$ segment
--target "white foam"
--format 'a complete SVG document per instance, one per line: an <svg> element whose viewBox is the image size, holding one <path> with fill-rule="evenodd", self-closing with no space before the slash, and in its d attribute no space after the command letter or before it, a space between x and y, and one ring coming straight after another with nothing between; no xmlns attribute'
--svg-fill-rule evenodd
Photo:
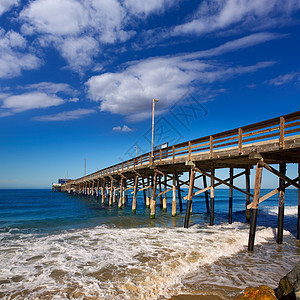
<svg viewBox="0 0 300 300"><path fill-rule="evenodd" d="M31 291L30 298L38 297L45 292L52 291L56 299L81 295L99 297L103 299L155 299L173 294L182 287L181 277L206 264L212 264L221 257L230 257L245 247L248 242L249 226L241 223L235 223L230 225L222 225L207 227L192 226L188 230L181 228L136 228L128 229L108 228L104 226L88 229L62 233L63 234L40 237L32 235L20 235L16 241L10 232L1 234L1 245L0 280L10 279L9 283L3 283L0 291L8 297L19 291ZM256 244L267 242L268 238L273 238L273 232L271 228L258 228L255 241ZM21 275L21 281L16 277Z"/></svg>
<svg viewBox="0 0 300 300"><path fill-rule="evenodd" d="M298 206L285 206L284 209L284 214L287 216L297 216L298 212ZM278 213L278 207L276 206L264 206L263 209L269 213L272 214L277 215Z"/></svg>

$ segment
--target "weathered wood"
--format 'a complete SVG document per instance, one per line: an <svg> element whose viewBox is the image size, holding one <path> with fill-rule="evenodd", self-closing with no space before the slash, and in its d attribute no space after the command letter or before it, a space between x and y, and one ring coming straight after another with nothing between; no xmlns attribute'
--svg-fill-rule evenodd
<svg viewBox="0 0 300 300"><path fill-rule="evenodd" d="M145 181L143 176L142 179L142 184L143 188L138 191L141 191L142 189L144 198L144 203L146 206L146 196Z"/></svg>
<svg viewBox="0 0 300 300"><path fill-rule="evenodd" d="M138 175L135 176L134 187L134 191L132 205L132 213L134 214L136 213L137 197L137 191L138 179Z"/></svg>
<svg viewBox="0 0 300 300"><path fill-rule="evenodd" d="M177 191L179 203L180 211L181 212L183 211L183 207L182 202L181 192L179 180L178 174L176 174L177 187Z"/></svg>
<svg viewBox="0 0 300 300"><path fill-rule="evenodd" d="M277 188L273 190L268 193L262 197L259 198L259 203L260 203L279 193L279 188ZM284 186L284 188L286 188L290 186L291 184L289 183L285 183ZM297 177L291 181L296 182L299 180L299 177ZM251 203L246 207L249 209L253 208L252 207L252 203Z"/></svg>
<svg viewBox="0 0 300 300"><path fill-rule="evenodd" d="M222 184L226 185L233 188L234 189L235 189L247 195L248 194L253 197L254 196L250 193L246 192L243 190L233 185L229 184L225 181L218 178L207 173L202 170L201 170L198 168L196 168L197 171L204 174L205 175L213 179L218 181Z"/></svg>
<svg viewBox="0 0 300 300"><path fill-rule="evenodd" d="M250 229L249 234L248 247L248 251L253 251L254 247L255 235L256 229L257 215L259 200L261 183L262 175L262 167L260 163L258 162L256 166L255 186L254 187L253 205L251 213Z"/></svg>
<svg viewBox="0 0 300 300"><path fill-rule="evenodd" d="M122 204L123 190L123 182L124 178L122 177L121 176L120 185L119 197L118 206L120 208L122 208Z"/></svg>
<svg viewBox="0 0 300 300"><path fill-rule="evenodd" d="M152 184L151 195L150 212L150 218L154 219L155 218L156 202L156 193L157 177L157 173L154 173Z"/></svg>
<svg viewBox="0 0 300 300"><path fill-rule="evenodd" d="M239 136L238 141L238 146L239 152L241 155L242 151L242 139L243 135L242 137L243 133L242 128L239 128L238 131L238 138Z"/></svg>
<svg viewBox="0 0 300 300"><path fill-rule="evenodd" d="M205 192L209 193L207 191L211 189L211 186L201 189L200 189L192 195L195 196L204 192ZM233 176L233 179L235 179L245 174L245 172L242 172ZM218 182L220 183L216 183L215 186L216 187L223 184L222 182ZM230 181L230 178L228 178L224 180L225 182ZM188 196L186 196L185 195L184 200L186 200Z"/></svg>
<svg viewBox="0 0 300 300"><path fill-rule="evenodd" d="M157 197L165 194L168 192L172 191L173 190L173 186L172 188L170 188L167 190L161 192L157 194Z"/></svg>
<svg viewBox="0 0 300 300"><path fill-rule="evenodd" d="M195 169L192 169L191 171L189 187L188 198L186 212L185 220L184 224L184 228L188 228L189 227L189 223L191 210L192 203L193 191L194 185L195 173Z"/></svg>
<svg viewBox="0 0 300 300"><path fill-rule="evenodd" d="M146 208L150 208L150 189L147 189L146 205ZM147 180L147 184L149 187L153 187L150 185L150 180L148 175Z"/></svg>
<svg viewBox="0 0 300 300"><path fill-rule="evenodd" d="M293 183L293 180L289 178L272 167L268 165L268 164L263 161L261 161L258 163L272 173L276 175L282 179L288 182L292 185L296 187L296 188L300 188L300 184L295 183L294 181Z"/></svg>
<svg viewBox="0 0 300 300"><path fill-rule="evenodd" d="M167 212L167 195L166 195L169 190L165 189L167 188L167 177L165 174L164 179L164 190L163 205L163 212Z"/></svg>
<svg viewBox="0 0 300 300"><path fill-rule="evenodd" d="M215 185L214 181L215 175L214 177L215 171L215 170L213 167L211 170L211 183L210 200L210 226L214 225L214 208L215 192Z"/></svg>
<svg viewBox="0 0 300 300"><path fill-rule="evenodd" d="M113 186L114 182L112 177L111 179L110 187L110 191L109 206L113 205L112 204L113 194Z"/></svg>
<svg viewBox="0 0 300 300"><path fill-rule="evenodd" d="M210 136L210 158L213 158L213 136Z"/></svg>
<svg viewBox="0 0 300 300"><path fill-rule="evenodd" d="M233 198L233 187L232 189L233 183L233 168L231 168L229 169L230 177L230 184L231 186L229 188L229 224L232 224L232 214Z"/></svg>
<svg viewBox="0 0 300 300"><path fill-rule="evenodd" d="M160 208L163 208L163 200L161 192L162 192L161 177L160 175L159 178L159 196L158 194L159 198Z"/></svg>
<svg viewBox="0 0 300 300"><path fill-rule="evenodd" d="M285 183L283 179L281 178L279 178L279 196L278 215L278 225L277 236L277 240L276 240L278 244L282 244L283 238L283 234L284 214L284 210L285 194L285 190L284 185ZM286 171L286 164L284 163L280 163L279 168L281 174L285 175Z"/></svg>
<svg viewBox="0 0 300 300"><path fill-rule="evenodd" d="M172 217L175 217L177 214L177 210L176 193L176 175L174 171L173 173L173 186L172 191L173 189L172 198Z"/></svg>
<svg viewBox="0 0 300 300"><path fill-rule="evenodd" d="M250 197L250 169L248 166L245 170L246 187L246 191L248 194L246 196L246 222L250 222L251 215L251 211L248 207L248 206L251 202Z"/></svg>
<svg viewBox="0 0 300 300"><path fill-rule="evenodd" d="M209 194L207 190L205 192L206 211L208 215L209 213L210 215L209 200ZM203 183L204 189L208 189L207 188L207 182L206 177L207 176L203 175Z"/></svg>
<svg viewBox="0 0 300 300"><path fill-rule="evenodd" d="M281 116L280 119L280 131L279 142L280 148L284 148L285 144L284 146L284 142L285 126L285 120L283 116Z"/></svg>

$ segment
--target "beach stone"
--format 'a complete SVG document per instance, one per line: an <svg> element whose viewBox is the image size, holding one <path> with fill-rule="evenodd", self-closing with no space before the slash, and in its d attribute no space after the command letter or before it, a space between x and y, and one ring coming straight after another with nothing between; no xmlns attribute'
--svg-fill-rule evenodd
<svg viewBox="0 0 300 300"><path fill-rule="evenodd" d="M278 299L282 300L286 300L295 299L300 300L300 262L298 262L298 264L285 276L280 280L278 289L277 290L277 295Z"/></svg>
<svg viewBox="0 0 300 300"><path fill-rule="evenodd" d="M269 287L265 285L262 285L258 287L247 287L245 290L244 294L239 295L239 296L234 298L234 300L250 299L257 300L277 300L274 290Z"/></svg>

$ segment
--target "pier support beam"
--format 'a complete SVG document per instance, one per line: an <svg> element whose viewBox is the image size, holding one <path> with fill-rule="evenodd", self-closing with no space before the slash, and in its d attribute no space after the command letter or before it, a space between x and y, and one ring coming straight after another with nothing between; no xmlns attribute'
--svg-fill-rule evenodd
<svg viewBox="0 0 300 300"><path fill-rule="evenodd" d="M251 202L250 195L250 167L247 167L245 170L246 187L246 191L248 194L246 196L246 222L250 222L251 214L251 209L248 209L247 207Z"/></svg>
<svg viewBox="0 0 300 300"><path fill-rule="evenodd" d="M154 219L155 218L156 202L156 193L157 177L157 173L154 173L153 179L152 182L151 195L150 212L150 218Z"/></svg>
<svg viewBox="0 0 300 300"><path fill-rule="evenodd" d="M165 194L164 192L163 203L163 212L167 212L167 192L166 194L167 187L167 176L164 176L164 190Z"/></svg>
<svg viewBox="0 0 300 300"><path fill-rule="evenodd" d="M214 225L214 208L215 192L215 183L214 178L215 174L215 170L213 167L211 170L211 184L210 201L210 226Z"/></svg>
<svg viewBox="0 0 300 300"><path fill-rule="evenodd" d="M285 193L285 189L284 187L285 183L284 179L280 178L279 179L279 197L278 216L278 223L277 238L277 242L278 244L282 244L283 238L283 233L284 215L284 211ZM286 163L283 162L279 164L279 172L285 176L286 172Z"/></svg>
<svg viewBox="0 0 300 300"><path fill-rule="evenodd" d="M134 189L133 194L132 209L132 213L134 214L136 213L137 199L137 191L138 179L138 175L136 175L134 179Z"/></svg>
<svg viewBox="0 0 300 300"><path fill-rule="evenodd" d="M184 224L184 228L188 228L189 226L190 217L192 204L193 191L194 187L195 173L195 169L192 169L190 174L190 178L189 187L187 203L186 212L185 220Z"/></svg>
<svg viewBox="0 0 300 300"><path fill-rule="evenodd" d="M181 193L180 185L179 176L177 172L176 176L177 186L177 191L179 203L180 212L184 211L183 210L182 198Z"/></svg>
<svg viewBox="0 0 300 300"><path fill-rule="evenodd" d="M111 178L110 185L110 191L109 202L109 206L113 205L112 204L113 190L113 178Z"/></svg>
<svg viewBox="0 0 300 300"><path fill-rule="evenodd" d="M209 195L208 191L205 191L205 196L206 208L207 214L210 214L209 201ZM203 186L206 190L207 186L207 182L206 177L204 174L202 178L203 180Z"/></svg>
<svg viewBox="0 0 300 300"><path fill-rule="evenodd" d="M150 189L147 189L146 205L146 208L150 208ZM150 180L148 175L147 180L147 186L151 185L150 184Z"/></svg>
<svg viewBox="0 0 300 300"><path fill-rule="evenodd" d="M254 247L255 236L256 228L257 216L259 200L261 183L262 175L262 166L258 163L257 162L256 169L255 184L254 188L253 203L251 213L250 230L249 234L248 247L248 251L253 251Z"/></svg>
<svg viewBox="0 0 300 300"><path fill-rule="evenodd" d="M146 195L146 191L147 193L146 189L143 190L144 202L146 206L146 197L147 199ZM143 176L142 179L142 187L145 188L145 181Z"/></svg>
<svg viewBox="0 0 300 300"><path fill-rule="evenodd" d="M159 196L160 209L161 208L163 208L163 197L161 193ZM159 193L163 192L162 191L162 183L161 185L162 178L163 177L159 176Z"/></svg>
<svg viewBox="0 0 300 300"><path fill-rule="evenodd" d="M122 208L122 204L123 190L123 176L120 181L120 186L119 195L118 208L120 209Z"/></svg>
<svg viewBox="0 0 300 300"><path fill-rule="evenodd" d="M230 174L230 184L231 186L229 188L229 221L228 219L229 224L232 224L232 214L233 198L233 172L234 172L233 168L230 168L229 172Z"/></svg>
<svg viewBox="0 0 300 300"><path fill-rule="evenodd" d="M172 217L175 217L177 214L177 210L176 193L176 175L174 171L173 173L173 179L172 196Z"/></svg>

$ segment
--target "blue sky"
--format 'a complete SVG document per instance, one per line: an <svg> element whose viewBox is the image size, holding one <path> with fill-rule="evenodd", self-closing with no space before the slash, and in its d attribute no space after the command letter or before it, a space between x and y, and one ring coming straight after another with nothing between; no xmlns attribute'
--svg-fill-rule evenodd
<svg viewBox="0 0 300 300"><path fill-rule="evenodd" d="M130 158L135 155L134 145L138 147L138 154L150 151L149 134L151 127L151 106L153 97L160 100L156 107L156 144L166 142L170 144L227 130L299 110L300 74L300 4L299 0L221 0L203 1L181 0L149 0L145 1L123 0L0 0L0 188L46 188L59 178L76 178L83 175L85 158L88 173ZM278 181L268 177L265 186L276 186ZM291 167L289 176L294 177L295 167Z"/></svg>

